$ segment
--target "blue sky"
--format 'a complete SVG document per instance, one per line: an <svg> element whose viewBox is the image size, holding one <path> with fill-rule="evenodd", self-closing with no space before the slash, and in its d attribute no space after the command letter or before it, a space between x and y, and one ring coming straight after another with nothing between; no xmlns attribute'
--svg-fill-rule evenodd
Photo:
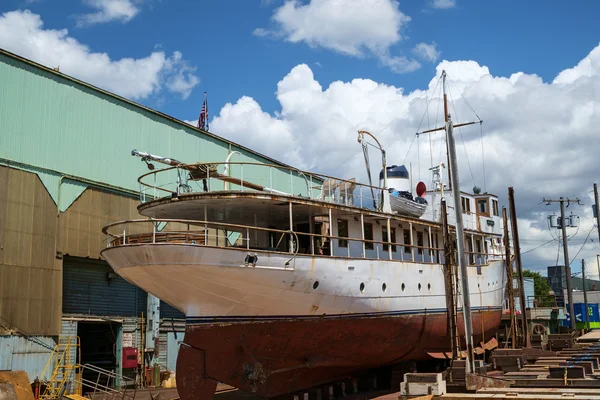
<svg viewBox="0 0 600 400"><path fill-rule="evenodd" d="M139 100L143 103L181 119L189 119L198 113L204 90L208 92L213 116L225 102L234 102L243 95L249 95L258 101L265 111L273 112L281 107L274 96L277 82L297 64L306 63L312 68L318 81L324 86L335 80L346 81L361 77L411 90L425 87L435 72L435 63L425 63L418 71L398 75L371 57L355 58L320 48L312 48L303 43L290 43L280 40L258 37L252 34L255 28L272 26L272 13L283 1L238 0L168 1L151 0L137 3L141 11L128 22L115 21L77 28L75 15L90 12L90 7L81 1L71 0L59 3L47 0L29 2L21 0L4 0L0 6L2 12L26 8L42 17L45 28L68 29L70 36L87 45L95 52L107 52L112 59L144 57L158 46L168 53L177 50L196 67L200 82L187 100L162 94ZM475 60L489 67L492 74L506 76L518 71L536 74L550 82L560 71L575 64L598 44L600 30L597 20L600 10L600 2L528 1L505 1L501 2L457 0L455 7L448 9L434 9L429 1L400 1L400 9L412 19L402 32L406 39L392 46L392 54L410 54L410 50L417 42L436 43L443 60Z"/></svg>
<svg viewBox="0 0 600 400"><path fill-rule="evenodd" d="M389 163L411 162L414 169L430 187L428 168L440 161L432 156L443 153L442 137L433 135L433 152L427 142L411 146L420 121L434 124L441 97L429 84L444 68L484 121L483 128L473 127L462 130L458 151L462 185L469 189L475 184L500 195L500 204L506 204L506 188L515 186L523 251L527 251L552 239L545 217L558 209L540 204L542 197L578 196L589 206L591 184L598 179L600 144L596 136L600 119L600 49L600 2L424 0L204 0L200 1L152 0L5 0L0 3L0 47L116 93L180 119L194 123L200 111L204 91L208 92L212 132L297 167L361 181L366 177L356 142L356 128L374 131L387 149ZM569 250L593 264L600 246L585 237L597 237L590 206L577 208L582 225ZM556 265L557 241L523 255L530 268L544 270L546 265ZM474 118L468 105L454 92L459 119ZM426 99L436 100L426 113Z"/></svg>

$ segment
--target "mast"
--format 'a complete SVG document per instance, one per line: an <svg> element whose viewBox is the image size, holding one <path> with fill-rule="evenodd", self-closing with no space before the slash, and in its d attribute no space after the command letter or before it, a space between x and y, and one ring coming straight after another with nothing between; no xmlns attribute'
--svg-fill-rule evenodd
<svg viewBox="0 0 600 400"><path fill-rule="evenodd" d="M445 123L447 127L447 125L450 119L450 116L448 111L448 107L446 87L446 73L444 69L442 72L443 93L444 113ZM450 163L449 146L450 146L448 138L448 130L446 127L446 143L447 143L446 149L447 161L449 167ZM449 188L452 189L452 179L450 169L448 175L448 180Z"/></svg>
<svg viewBox="0 0 600 400"><path fill-rule="evenodd" d="M465 337L467 349L467 358L465 368L465 373L474 373L473 343L470 294L467 267L465 256L464 241L464 229L462 215L462 205L460 199L460 189L456 151L453 133L453 124L450 115L446 114L447 121L446 124L447 142L449 169L449 176L456 183L451 186L454 199L454 207L456 223L457 246L458 254L458 262L461 274L463 309L463 317L465 328ZM446 74L444 70L442 74L445 80ZM444 99L446 99L445 92Z"/></svg>

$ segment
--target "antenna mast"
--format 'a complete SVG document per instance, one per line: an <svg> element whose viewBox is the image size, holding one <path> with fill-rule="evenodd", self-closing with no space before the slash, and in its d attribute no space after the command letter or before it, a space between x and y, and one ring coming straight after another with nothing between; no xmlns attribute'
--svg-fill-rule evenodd
<svg viewBox="0 0 600 400"><path fill-rule="evenodd" d="M446 141L446 145L447 165L450 166L449 146L448 133L448 123L450 119L450 116L448 112L448 107L446 87L446 78L447 76L445 70L442 73L443 93L444 113L445 123ZM449 189L452 190L452 179L451 174L449 169L448 177Z"/></svg>

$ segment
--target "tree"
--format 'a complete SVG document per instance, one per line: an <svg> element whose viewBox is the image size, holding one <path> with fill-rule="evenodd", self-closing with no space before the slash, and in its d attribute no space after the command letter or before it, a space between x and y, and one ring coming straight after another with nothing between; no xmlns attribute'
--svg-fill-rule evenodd
<svg viewBox="0 0 600 400"><path fill-rule="evenodd" d="M544 307L550 307L554 305L555 301L553 297L549 295L551 291L551 288L546 277L542 276L539 272L536 272L528 270L523 270L523 277L533 278L534 282L534 290L535 298L537 306Z"/></svg>

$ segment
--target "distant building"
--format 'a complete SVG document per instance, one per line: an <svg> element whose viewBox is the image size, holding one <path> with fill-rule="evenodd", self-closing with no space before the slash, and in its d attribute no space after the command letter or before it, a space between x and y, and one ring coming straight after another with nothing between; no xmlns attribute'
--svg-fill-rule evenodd
<svg viewBox="0 0 600 400"><path fill-rule="evenodd" d="M555 294L558 306L564 307L566 303L565 300L567 284L565 270L564 266L547 266L548 282ZM574 292L580 291L583 292L583 279L579 276L571 277L572 288ZM591 291L589 292L600 290L600 281L587 278L585 282L586 284L586 290ZM583 301L583 294L581 294L581 301ZM575 300L573 301L576 303L579 301Z"/></svg>

